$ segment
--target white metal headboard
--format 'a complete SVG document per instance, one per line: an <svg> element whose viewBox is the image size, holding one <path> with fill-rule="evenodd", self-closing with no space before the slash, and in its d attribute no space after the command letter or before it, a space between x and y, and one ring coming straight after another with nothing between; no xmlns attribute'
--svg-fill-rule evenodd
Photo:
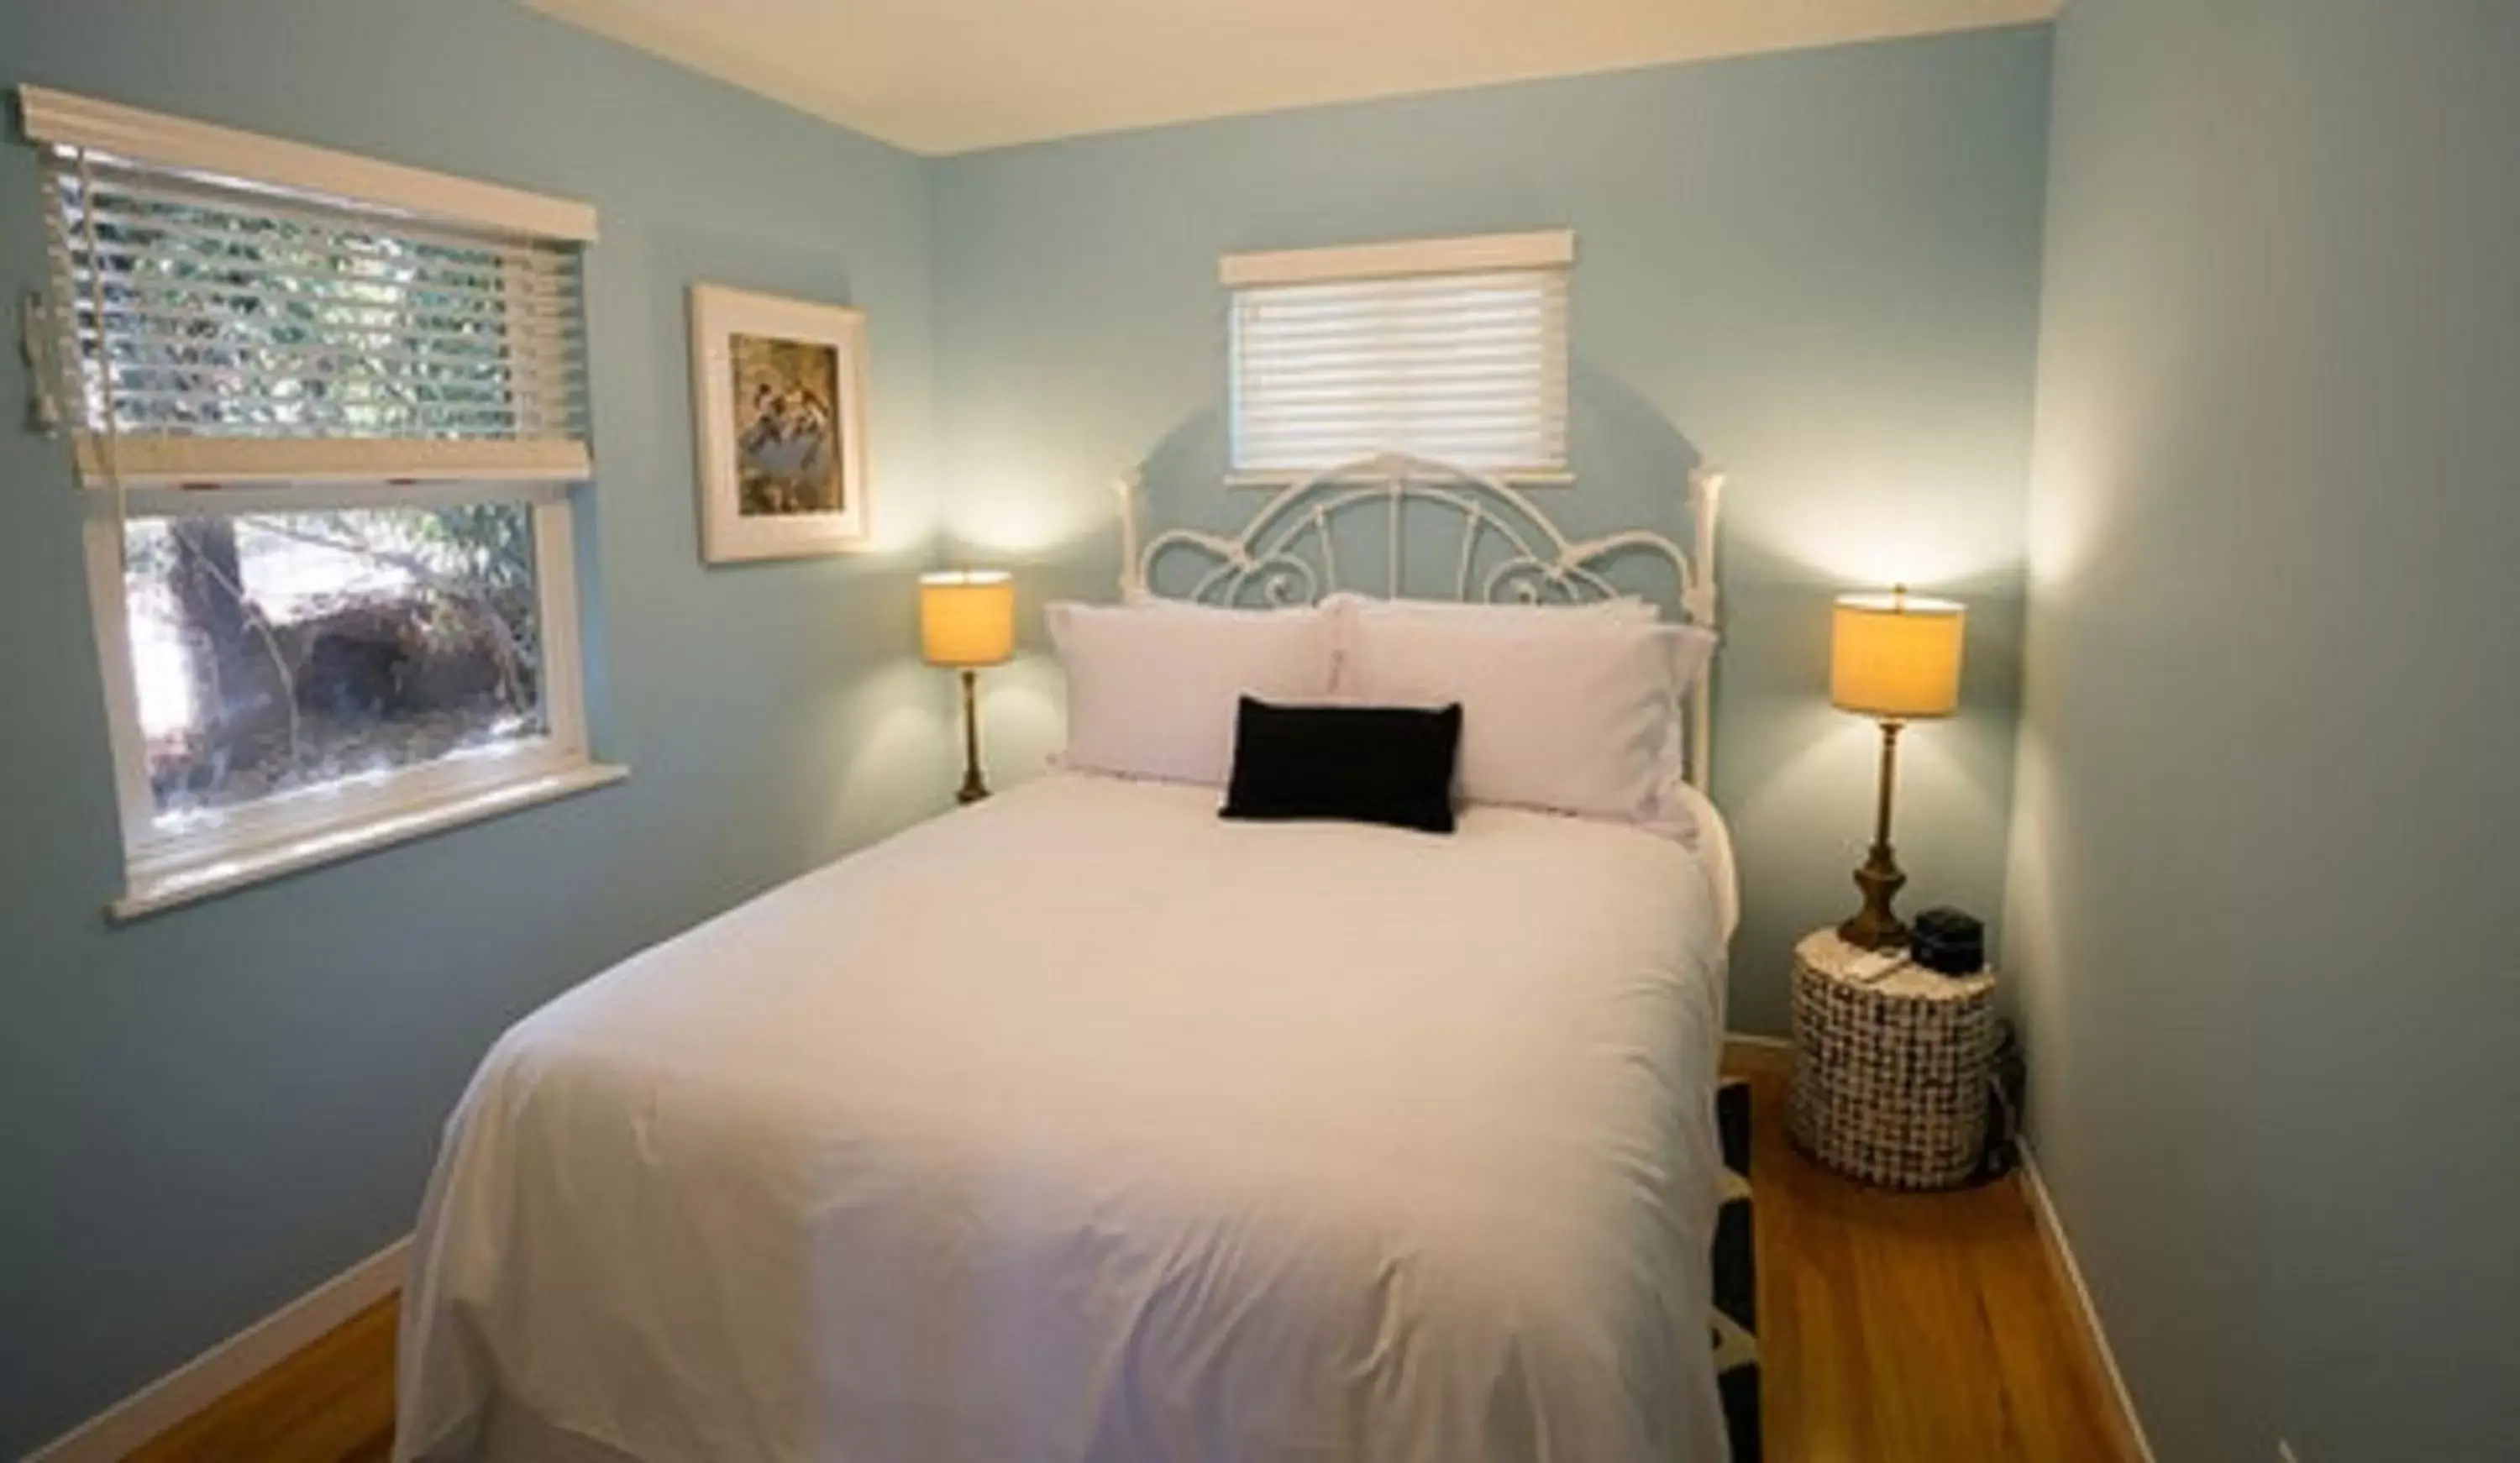
<svg viewBox="0 0 2520 1463"><path fill-rule="evenodd" d="M1676 574L1683 619L1710 631L1718 628L1716 538L1724 474L1703 466L1691 472L1687 491L1694 551L1649 529L1629 529L1584 540L1569 539L1520 489L1476 471L1404 454L1384 454L1325 470L1275 492L1237 534L1174 528L1142 542L1138 512L1143 474L1134 472L1115 485L1123 537L1122 593L1131 596L1153 594L1157 561L1177 553L1207 563L1180 599L1216 604L1296 605L1343 589L1394 598L1407 593L1405 515L1410 504L1424 504L1458 515L1462 523L1451 598L1463 602L1580 602L1617 598L1622 592L1603 575L1607 560L1637 553L1666 561ZM1334 527L1344 516L1378 511L1385 515L1379 589L1342 579ZM1703 793L1712 785L1711 668L1688 696L1688 779Z"/></svg>

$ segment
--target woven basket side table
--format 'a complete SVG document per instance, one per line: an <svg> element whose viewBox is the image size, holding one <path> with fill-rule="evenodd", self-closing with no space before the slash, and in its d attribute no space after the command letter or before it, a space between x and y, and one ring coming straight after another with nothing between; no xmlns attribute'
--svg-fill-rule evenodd
<svg viewBox="0 0 2520 1463"><path fill-rule="evenodd" d="M1851 968L1867 953L1822 929L1796 946L1792 993L1793 1062L1788 1124L1792 1140L1804 1153L1833 1171L1871 1184L1907 1189L1946 1188L1968 1181L1978 1171L1986 1138L1989 1089L1997 1042L1994 972L1954 978L1906 964L1867 984L1854 978Z"/></svg>

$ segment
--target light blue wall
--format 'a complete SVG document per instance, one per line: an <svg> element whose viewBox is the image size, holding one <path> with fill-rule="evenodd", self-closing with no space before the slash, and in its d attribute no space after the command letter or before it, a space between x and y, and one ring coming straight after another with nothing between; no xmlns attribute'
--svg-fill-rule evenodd
<svg viewBox="0 0 2520 1463"><path fill-rule="evenodd" d="M2510 592L2520 534L2520 9L2505 0L2074 0L2060 25L2033 518L2026 702L2005 958L2033 1026L2033 1115L2040 1157L2163 1463L2267 1460L2286 1435L2304 1463L2472 1463L2520 1457L2520 983L2512 971L2520 599Z"/></svg>
<svg viewBox="0 0 2520 1463"><path fill-rule="evenodd" d="M1549 498L1571 527L1659 524L1682 536L1685 470L1702 456L1732 473L1725 539L1728 635L1718 734L1718 794L1740 837L1748 914L1736 952L1734 1024L1782 1030L1782 968L1795 934L1853 910L1849 873L1868 833L1875 733L1823 703L1827 600L1837 590L1904 578L1969 596L1975 603L1967 714L1910 736L1900 841L1915 898L1998 911L2010 783L2021 536L2028 466L2047 118L2048 30L2034 27L1640 71L1169 128L967 155L938 165L934 188L942 433L952 533L972 558L1019 562L1027 597L1110 595L1118 559L1106 483L1141 459L1152 461L1151 507L1159 521L1231 525L1254 503L1220 486L1226 335L1217 256L1235 250L1560 226L1574 227L1574 455L1581 485ZM1057 673L1036 662L992 675L988 718L1002 771L1031 767L1059 740Z"/></svg>
<svg viewBox="0 0 2520 1463"><path fill-rule="evenodd" d="M112 787L76 543L78 511L61 447L19 430L24 381L12 348L0 367L0 1454L14 1456L409 1229L441 1120L485 1045L505 1024L574 980L759 888L935 809L952 783L949 685L915 662L911 572L926 563L934 521L926 180L919 160L490 0L0 1L0 84L33 81L591 200L604 215L589 285L600 503L584 516L600 751L632 767L629 783L114 930L98 913L119 879ZM861 304L871 312L875 468L890 554L704 572L697 558L682 289L697 277ZM11 298L44 280L33 155L0 147L0 283Z"/></svg>

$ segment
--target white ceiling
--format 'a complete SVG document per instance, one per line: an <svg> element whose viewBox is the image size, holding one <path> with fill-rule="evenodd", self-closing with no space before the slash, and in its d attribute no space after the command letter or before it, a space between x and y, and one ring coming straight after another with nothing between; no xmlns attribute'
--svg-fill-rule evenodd
<svg viewBox="0 0 2520 1463"><path fill-rule="evenodd" d="M2048 19L2058 0L520 0L528 7L920 153L937 154L1161 123L1738 54Z"/></svg>

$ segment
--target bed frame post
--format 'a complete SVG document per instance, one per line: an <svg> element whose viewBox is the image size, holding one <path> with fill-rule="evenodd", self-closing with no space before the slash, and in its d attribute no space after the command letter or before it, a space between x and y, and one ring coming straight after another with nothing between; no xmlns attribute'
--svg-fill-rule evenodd
<svg viewBox="0 0 2520 1463"><path fill-rule="evenodd" d="M1721 471L1702 466L1691 470L1688 488L1693 536L1693 551L1684 607L1690 622L1720 635L1720 598L1717 569L1717 528L1726 477ZM1712 683L1716 669L1711 658L1690 696L1690 719L1688 772L1689 781L1702 793L1712 796Z"/></svg>
<svg viewBox="0 0 2520 1463"><path fill-rule="evenodd" d="M1144 481L1143 468L1133 469L1114 480L1112 488L1116 498L1121 530L1121 565L1118 584L1123 599L1146 591L1140 555L1140 536L1138 516L1138 497Z"/></svg>

